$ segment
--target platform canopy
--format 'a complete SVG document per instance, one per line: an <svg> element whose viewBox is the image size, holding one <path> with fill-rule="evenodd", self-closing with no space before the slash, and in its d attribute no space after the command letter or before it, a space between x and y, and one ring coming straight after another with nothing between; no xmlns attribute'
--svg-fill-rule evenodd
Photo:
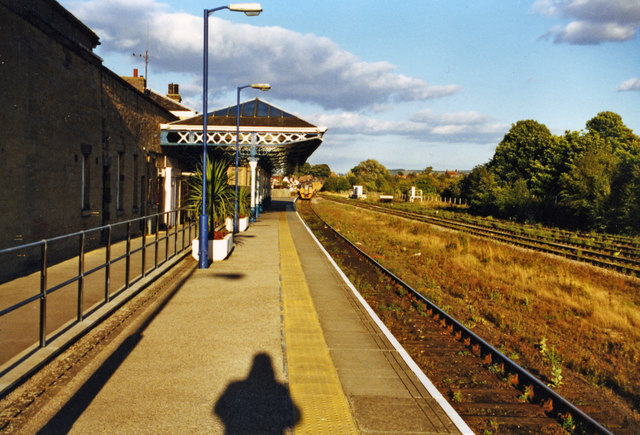
<svg viewBox="0 0 640 435"><path fill-rule="evenodd" d="M318 127L300 118L257 98L240 103L240 164L244 165L252 158L257 158L259 166L272 173L280 170L290 173L298 165L302 165L321 144L326 127ZM201 114L193 117L161 125L161 144L166 154L183 160L188 159L199 161L202 151L202 135L203 119ZM207 121L207 144L210 152L227 156L231 161L235 161L236 139L237 105L232 105L209 113Z"/></svg>

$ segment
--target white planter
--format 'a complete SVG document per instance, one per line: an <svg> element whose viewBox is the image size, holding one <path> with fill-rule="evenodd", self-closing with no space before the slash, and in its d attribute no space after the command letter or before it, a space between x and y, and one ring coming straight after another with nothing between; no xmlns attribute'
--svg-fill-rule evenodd
<svg viewBox="0 0 640 435"><path fill-rule="evenodd" d="M249 222L249 217L242 217L238 219L238 231L240 232L244 231L248 228ZM231 217L227 217L225 223L226 228L228 232L233 232L233 218Z"/></svg>
<svg viewBox="0 0 640 435"><path fill-rule="evenodd" d="M238 228L240 232L244 231L248 228L249 224L249 217L241 217L243 218L239 218L238 227L240 228Z"/></svg>
<svg viewBox="0 0 640 435"><path fill-rule="evenodd" d="M223 239L215 240L208 240L208 257L213 261L222 261L227 257L233 248L233 234L229 232ZM194 239L192 242L192 257L197 261L199 261L199 239Z"/></svg>

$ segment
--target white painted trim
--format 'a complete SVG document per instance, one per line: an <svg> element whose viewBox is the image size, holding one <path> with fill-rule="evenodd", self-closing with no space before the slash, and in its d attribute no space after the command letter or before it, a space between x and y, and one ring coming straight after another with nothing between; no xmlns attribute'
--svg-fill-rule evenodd
<svg viewBox="0 0 640 435"><path fill-rule="evenodd" d="M240 126L240 133L297 133L303 134L316 133L325 133L328 127L279 127L257 126ZM201 133L203 132L202 125L183 125L161 124L161 130L172 131L193 131ZM207 131L211 134L216 132L225 133L236 133L237 126L233 125L208 125Z"/></svg>
<svg viewBox="0 0 640 435"><path fill-rule="evenodd" d="M392 334L364 299L324 248L296 211L296 214L306 229L346 284L351 290L353 294L394 347L403 359L452 421L459 430L464 434L474 434L474 433L433 384Z"/></svg>

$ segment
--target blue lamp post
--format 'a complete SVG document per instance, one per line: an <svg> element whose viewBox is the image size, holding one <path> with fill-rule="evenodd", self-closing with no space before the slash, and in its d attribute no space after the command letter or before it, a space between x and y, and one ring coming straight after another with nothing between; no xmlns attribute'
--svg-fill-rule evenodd
<svg viewBox="0 0 640 435"><path fill-rule="evenodd" d="M200 216L199 239L199 268L204 269L208 268L208 216L206 210L207 182L206 178L207 156L207 125L208 111L207 107L208 81L208 19L209 15L219 10L225 9L242 12L249 16L255 16L261 13L262 9L259 3L237 3L211 9L204 9L204 39L203 62L203 155L202 170L203 174L202 181L202 211Z"/></svg>
<svg viewBox="0 0 640 435"><path fill-rule="evenodd" d="M236 110L237 114L236 135L236 144L235 167L235 197L234 218L233 229L234 233L238 233L238 214L239 212L238 197L239 157L239 146L240 124L240 93L242 89L250 87L264 91L268 91L271 87L269 84L261 83L254 84L237 87L237 106Z"/></svg>

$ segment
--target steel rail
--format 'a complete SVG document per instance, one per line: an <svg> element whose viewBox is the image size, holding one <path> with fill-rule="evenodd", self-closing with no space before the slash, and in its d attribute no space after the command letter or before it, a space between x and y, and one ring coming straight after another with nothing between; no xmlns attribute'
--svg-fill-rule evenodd
<svg viewBox="0 0 640 435"><path fill-rule="evenodd" d="M440 321L442 327L447 327L451 333L456 333L456 340L462 340L470 349L477 345L479 349L480 357L484 356L484 362L488 364L499 364L504 368L505 373L509 372L517 377L515 384L530 385L533 391L534 397L540 395L547 398L552 403L544 402L547 406L551 404L551 409L559 409L582 421L586 428L605 434L612 435L612 433L566 399L557 393L532 374L509 358L455 319L400 278L383 266L344 236L323 219L310 207L315 216L328 228L362 256L371 264L398 284L405 288L413 297L423 302L434 315L435 319Z"/></svg>
<svg viewBox="0 0 640 435"><path fill-rule="evenodd" d="M347 201L325 196L323 198L336 202L347 204L374 211L420 221L468 233L474 235L513 244L526 248L561 256L581 262L587 263L607 269L612 269L624 274L634 276L640 276L640 260L616 256L591 250L583 247L573 247L569 245L523 236L510 234L503 230L496 230L488 227L470 224L450 219L432 216L370 204Z"/></svg>
<svg viewBox="0 0 640 435"><path fill-rule="evenodd" d="M465 228L471 228L476 231L485 232L492 235L497 234L523 241L542 244L563 250L580 250L584 254L589 254L598 257L607 258L613 260L621 260L629 263L633 265L640 265L640 261L633 258L622 257L603 252L596 251L590 247L583 245L574 243L550 241L542 237L522 236L512 231L501 229L495 229L479 224L471 224L464 222L439 217L427 216L417 213L376 206L371 205L372 208L378 210L388 210L395 214L398 212L403 215L418 218L422 218L445 223L450 223ZM607 248L602 248L601 251L615 251L615 249Z"/></svg>
<svg viewBox="0 0 640 435"><path fill-rule="evenodd" d="M623 251L633 257L637 257L640 252L640 246L636 246L630 241L622 246L621 242L615 239L616 236L602 236L605 241L601 240L593 240L593 237L584 234L572 233L566 230L551 230L551 234L547 237L543 236L528 235L522 236L515 230L511 230L503 228L496 228L490 225L479 222L469 222L464 219L451 219L433 216L370 204L369 206L382 209L395 210L406 213L411 214L428 217L435 220L452 222L489 231L502 233L511 235L515 237L523 237L527 239L540 241L544 243L557 244L561 246L575 246L582 250L592 251L596 255L604 255L601 253L593 250L594 247L588 245L592 243L600 246L595 248L604 251L614 252ZM578 237L578 240L567 240L573 237ZM634 261L640 265L640 262L631 258L630 261ZM560 233L560 236L554 236L554 233ZM615 259L619 258L613 255L608 254ZM526 233L528 229L525 227L524 232ZM549 241L550 238L556 241Z"/></svg>
<svg viewBox="0 0 640 435"><path fill-rule="evenodd" d="M464 223L448 219L422 215L415 213L392 209L387 209L383 207L367 206L374 210L401 216L425 221L431 223L435 222L441 225L446 225L452 227L461 228L462 230L471 229L470 233L485 233L493 237L500 236L505 241L517 241L524 246L528 246L539 249L538 245L546 246L545 250L576 259L587 257L613 267L626 267L620 263L626 263L632 268L636 268L640 265L640 261L632 258L615 256L610 254L597 251L577 245L565 244L532 237L517 235L505 230L497 230L482 226ZM617 261L618 263L598 260L598 258L603 258ZM580 255L572 253L574 251L581 251Z"/></svg>

